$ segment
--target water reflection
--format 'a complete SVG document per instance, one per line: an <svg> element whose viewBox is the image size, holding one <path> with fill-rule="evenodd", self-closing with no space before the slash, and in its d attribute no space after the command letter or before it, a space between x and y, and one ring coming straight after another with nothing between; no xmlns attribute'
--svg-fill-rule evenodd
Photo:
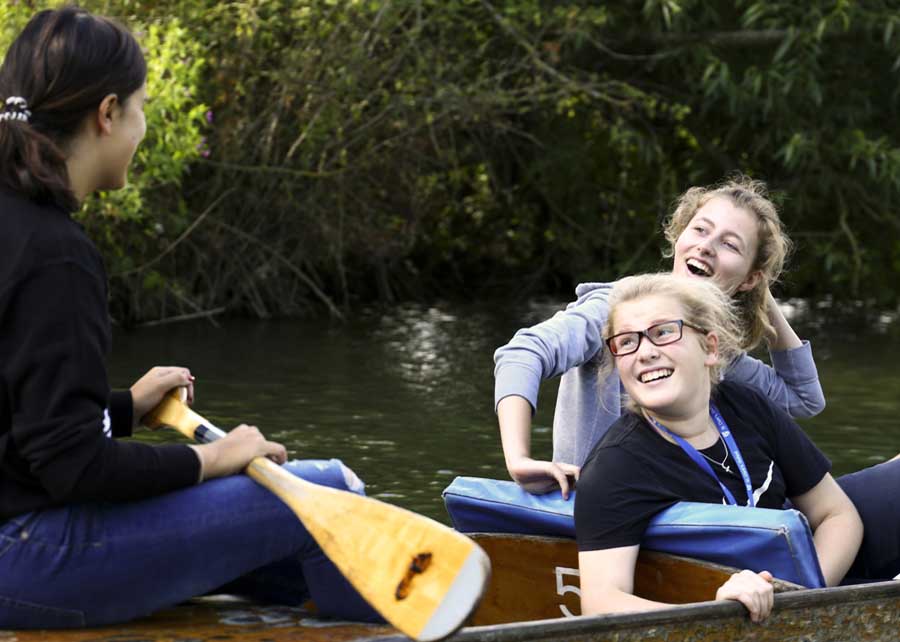
<svg viewBox="0 0 900 642"><path fill-rule="evenodd" d="M373 495L447 522L439 492L458 474L506 478L493 407L493 349L507 341L517 328L550 317L564 302L542 301L519 306L403 305L386 311L369 309L345 326L321 321L225 321L221 330L202 323L155 327L128 334L117 333L110 368L114 385L125 386L151 365L180 363L191 367L198 379L196 410L224 428L239 422L256 423L271 437L285 443L294 458L341 458L360 475ZM841 311L829 301L812 304L794 299L784 307L802 336L812 340L829 406L820 416L802 423L832 460L838 475L883 460L900 451L898 422L900 377L893 359L900 345L896 311L869 311L865 305ZM548 457L551 451L551 427L556 381L544 385L532 435L535 454ZM174 441L180 438L170 433L142 434L142 440Z"/></svg>

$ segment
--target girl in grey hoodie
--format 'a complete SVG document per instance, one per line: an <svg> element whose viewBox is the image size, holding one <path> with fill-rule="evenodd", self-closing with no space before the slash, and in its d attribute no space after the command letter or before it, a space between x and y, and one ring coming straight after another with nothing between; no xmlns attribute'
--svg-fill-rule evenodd
<svg viewBox="0 0 900 642"><path fill-rule="evenodd" d="M609 357L602 341L602 327L607 322L609 293L614 283L581 283L576 289L576 300L544 322L518 331L509 343L495 351L495 402L507 468L513 479L529 492L541 493L560 487L565 498L588 453L621 413L622 388L616 372L604 377L597 376L600 364ZM691 188L682 195L663 232L671 245L666 255L673 258L672 273L690 278L709 279L737 301L748 338L741 353L726 368L722 378L752 384L794 417L809 417L819 413L826 405L809 343L798 338L771 295L770 288L780 274L791 245L763 183L739 177L720 186ZM562 375L553 425L553 460L548 462L530 457L530 429L541 380ZM771 366L746 354L763 340L768 344Z"/></svg>

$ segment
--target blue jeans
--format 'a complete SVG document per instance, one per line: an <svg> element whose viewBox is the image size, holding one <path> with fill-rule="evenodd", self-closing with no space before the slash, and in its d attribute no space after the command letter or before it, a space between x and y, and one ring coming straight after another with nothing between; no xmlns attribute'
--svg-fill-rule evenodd
<svg viewBox="0 0 900 642"><path fill-rule="evenodd" d="M844 584L891 579L900 572L900 460L885 462L841 477L836 480L856 506L864 526L864 537L858 555L844 580Z"/></svg>
<svg viewBox="0 0 900 642"><path fill-rule="evenodd" d="M132 620L198 595L225 591L294 606L312 598L321 614L362 621L382 621L325 556L297 517L278 499L243 474L210 481L172 493L136 502L79 504L21 515L0 524L0 628L15 629L95 626ZM292 461L285 466L294 474L314 482L347 489L340 461Z"/></svg>

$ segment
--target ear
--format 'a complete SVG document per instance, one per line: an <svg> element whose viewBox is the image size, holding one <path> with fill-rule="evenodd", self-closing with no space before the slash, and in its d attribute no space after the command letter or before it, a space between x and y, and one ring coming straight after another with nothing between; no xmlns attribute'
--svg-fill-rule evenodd
<svg viewBox="0 0 900 642"><path fill-rule="evenodd" d="M755 270L748 275L744 282L739 285L736 291L739 292L749 291L756 287L762 278L762 274L760 270Z"/></svg>
<svg viewBox="0 0 900 642"><path fill-rule="evenodd" d="M119 107L118 98L116 94L109 94L103 98L97 109L96 116L96 122L100 133L104 135L108 135L112 132L113 122L117 111Z"/></svg>
<svg viewBox="0 0 900 642"><path fill-rule="evenodd" d="M718 335L714 332L709 332L706 336L706 350L707 354L703 364L709 367L717 364L719 358L718 349Z"/></svg>

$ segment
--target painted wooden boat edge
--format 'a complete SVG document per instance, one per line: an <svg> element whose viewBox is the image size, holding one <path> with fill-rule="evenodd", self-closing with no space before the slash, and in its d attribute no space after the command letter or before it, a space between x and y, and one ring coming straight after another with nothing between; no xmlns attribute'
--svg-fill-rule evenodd
<svg viewBox="0 0 900 642"><path fill-rule="evenodd" d="M822 589L802 589L776 594L773 615L762 625L752 624L741 604L726 602L698 602L655 611L588 617L546 619L465 627L447 640L455 642L537 642L545 640L597 642L624 642L665 638L669 642L716 642L752 639L757 642L771 642L787 640L810 642L861 640L866 642L895 641L900 630L900 581L886 582ZM0 642L117 642L138 640L159 642L231 640L235 642L288 642L317 640L335 642L397 642L409 640L394 629L386 626L319 620L300 607L260 607L238 600L218 602L213 598L202 598L158 614L149 619L113 627L64 631L0 631ZM250 618L244 621L230 616L242 609ZM284 622L273 621L270 615L287 614Z"/></svg>
<svg viewBox="0 0 900 642"><path fill-rule="evenodd" d="M894 641L900 628L900 582L888 581L870 584L822 589L806 589L777 594L773 614L766 623L759 625L751 623L744 608L737 603L707 602L673 607L659 611L545 620L465 628L446 640L450 642L538 642L546 640L595 642L608 641L623 642L664 638L670 642L705 642L752 639L758 642L797 640L812 642L863 640L867 642ZM126 640L156 641L193 640L210 642L217 640L292 642L296 640L340 640L358 642L406 642L410 639L383 626L321 621L310 628L280 628L277 624L258 627L228 626L224 623L205 634L183 629L176 634L127 626L75 631L0 631L0 642L64 641L119 642Z"/></svg>
<svg viewBox="0 0 900 642"><path fill-rule="evenodd" d="M545 620L464 628L447 642L534 642L542 640L626 640L649 639L646 632L655 629L660 633L668 628L667 640L735 640L739 639L774 640L782 639L784 623L802 613L801 621L811 624L820 618L817 613L833 606L854 613L864 604L872 604L883 615L880 629L870 619L861 627L870 631L870 636L856 637L847 628L829 632L827 626L808 631L803 640L864 640L868 642L896 640L900 626L900 581L886 581L868 584L815 589L804 589L776 594L773 615L762 625L751 623L743 606L735 602L710 602L682 605L656 611ZM377 642L399 642L407 639L400 636L377 637ZM709 636L697 631L697 622L704 622L709 630ZM681 627L684 631L684 636L672 636L670 630Z"/></svg>

